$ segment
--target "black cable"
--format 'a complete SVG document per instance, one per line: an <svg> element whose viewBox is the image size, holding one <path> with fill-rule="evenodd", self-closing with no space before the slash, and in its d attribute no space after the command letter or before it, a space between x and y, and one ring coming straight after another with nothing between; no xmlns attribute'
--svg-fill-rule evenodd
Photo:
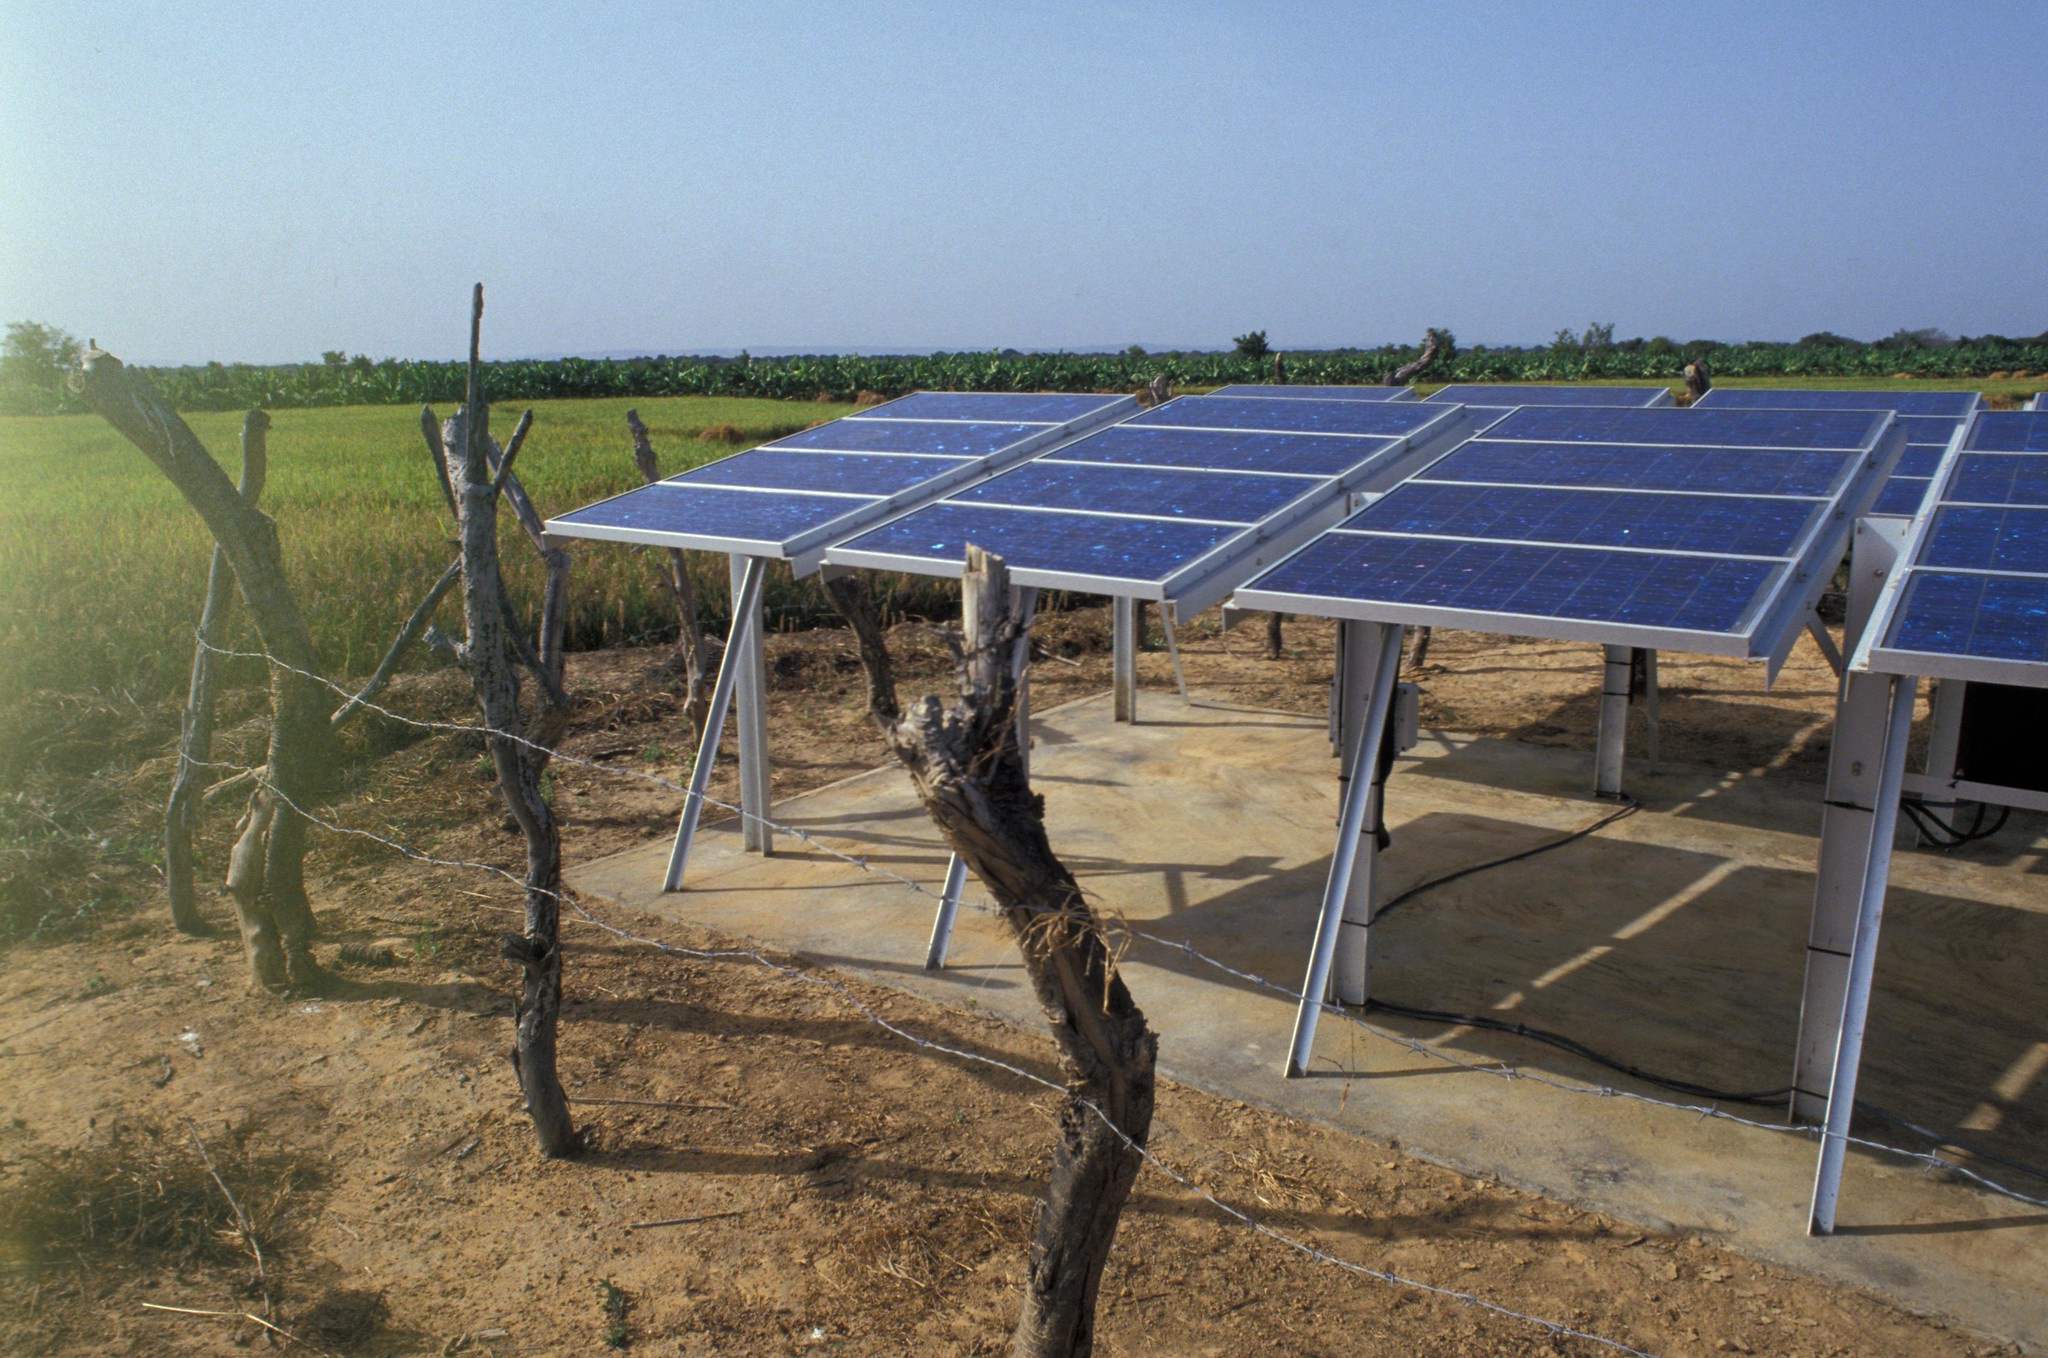
<svg viewBox="0 0 2048 1358"><path fill-rule="evenodd" d="M1415 897L1468 876L1526 859L1563 846L1590 835L1635 813L1639 808L1639 802L1624 792L1620 796L1625 806L1596 822L1562 837L1527 850L1459 870L1415 885L1393 897L1377 909L1373 922L1378 923L1393 911Z"/></svg>
<svg viewBox="0 0 2048 1358"><path fill-rule="evenodd" d="M1985 803L1977 803L1970 830L1964 832L1943 824L1923 802L1916 799L1901 798L1900 806L1922 836L1938 848L1947 849L1955 848L1993 836L2003 828L2009 818L2011 807L1999 806L1996 819L1989 825L1985 825L1987 807Z"/></svg>
<svg viewBox="0 0 2048 1358"><path fill-rule="evenodd" d="M1991 1152L1920 1125L1859 1099L1855 1106L1857 1111L1917 1134L1938 1147L1944 1146L1961 1151L1975 1158L1991 1162L2044 1181L2048 1181L2048 1171Z"/></svg>

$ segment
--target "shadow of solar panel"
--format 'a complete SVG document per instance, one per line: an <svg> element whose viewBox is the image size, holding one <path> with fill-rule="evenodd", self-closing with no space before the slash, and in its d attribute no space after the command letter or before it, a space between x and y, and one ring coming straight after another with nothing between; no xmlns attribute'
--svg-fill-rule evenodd
<svg viewBox="0 0 2048 1358"><path fill-rule="evenodd" d="M769 493L669 482L644 487L556 518L562 524L777 542L850 513L871 502L868 498L825 496L785 492Z"/></svg>
<svg viewBox="0 0 2048 1358"><path fill-rule="evenodd" d="M1893 476L1882 487L1869 512L1878 515L1901 517L1910 517L1917 513L1933 485L1929 478Z"/></svg>
<svg viewBox="0 0 2048 1358"><path fill-rule="evenodd" d="M1489 440L1600 442L1713 447L1849 449L1867 446L1885 416L1880 413L1848 411L1641 409L1523 407L1486 430Z"/></svg>
<svg viewBox="0 0 2048 1358"><path fill-rule="evenodd" d="M1334 476L1392 445L1393 439L1334 439L1312 435L1200 429L1136 428L1126 424L1111 427L1045 457L1044 462L1073 461Z"/></svg>
<svg viewBox="0 0 2048 1358"><path fill-rule="evenodd" d="M1040 461L1024 465L952 496L951 501L1045 508L1142 514L1148 517L1195 518L1245 524L1253 523L1292 501L1316 491L1318 483L1304 479L1246 474Z"/></svg>
<svg viewBox="0 0 2048 1358"><path fill-rule="evenodd" d="M2048 452L2048 415L2025 412L1987 412L1979 417L1966 446L1971 449L1992 452Z"/></svg>
<svg viewBox="0 0 2048 1358"><path fill-rule="evenodd" d="M1666 491L1737 492L1760 495L1826 496L1855 463L1855 454L1841 452L1670 448L1637 446L1498 443L1477 440L1428 468L1418 479Z"/></svg>
<svg viewBox="0 0 2048 1358"><path fill-rule="evenodd" d="M1126 427L1201 427L1288 432L1398 436L1408 434L1443 416L1443 410L1425 408L1424 403L1300 400L1201 396L1181 397L1126 422Z"/></svg>
<svg viewBox="0 0 2048 1358"><path fill-rule="evenodd" d="M1044 433L1044 426L1018 423L926 422L875 419L843 419L786 437L768 446L777 448L910 453L956 456L981 456Z"/></svg>
<svg viewBox="0 0 2048 1358"><path fill-rule="evenodd" d="M2048 455L1966 454L1959 456L1957 467L1944 493L1944 500L1988 504L2048 506Z"/></svg>
<svg viewBox="0 0 2048 1358"><path fill-rule="evenodd" d="M1215 396L1250 396L1291 399L1332 399L1371 402L1408 402L1416 399L1415 389L1407 387L1322 385L1229 384L1209 394Z"/></svg>
<svg viewBox="0 0 2048 1358"><path fill-rule="evenodd" d="M960 562L969 543L1002 555L1011 569L1083 574L1144 581L1160 580L1241 530L1237 527L1172 520L1122 519L1096 515L1031 511L943 502L924 508L861 535L842 545L847 552L878 553L950 563Z"/></svg>
<svg viewBox="0 0 2048 1358"><path fill-rule="evenodd" d="M879 456L787 450L777 447L764 447L720 460L669 479L673 484L742 486L769 489L849 492L877 496L890 495L965 465L964 459L901 455Z"/></svg>
<svg viewBox="0 0 2048 1358"><path fill-rule="evenodd" d="M1454 384L1441 389L1426 399L1430 402L1504 406L1536 405L1562 407L1647 407L1669 394L1665 388L1610 386L1601 387L1524 385Z"/></svg>
<svg viewBox="0 0 2048 1358"><path fill-rule="evenodd" d="M1916 565L1925 567L1988 570L2035 574L2048 572L2048 508L1986 508L1945 505L1937 508Z"/></svg>
<svg viewBox="0 0 2048 1358"><path fill-rule="evenodd" d="M963 392L917 392L869 409L854 412L848 419L905 419L1016 422L1059 424L1079 419L1124 398L1097 394Z"/></svg>
<svg viewBox="0 0 2048 1358"><path fill-rule="evenodd" d="M1957 655L1999 660L2048 662L2048 580L1924 571L1915 571L1905 586L1888 643L1896 649L1943 655Z"/></svg>
<svg viewBox="0 0 2048 1358"><path fill-rule="evenodd" d="M1326 535L1259 580L1258 590L1327 599L1728 633L1742 624L1760 594L1786 566L1776 563L1525 545L1380 538L1339 532Z"/></svg>
<svg viewBox="0 0 2048 1358"><path fill-rule="evenodd" d="M1693 408L1793 410L1891 410L1903 415L1963 417L1979 405L1976 392L1879 391L1845 391L1802 389L1744 389L1715 387Z"/></svg>
<svg viewBox="0 0 2048 1358"><path fill-rule="evenodd" d="M1347 521L1342 527L1386 533L1487 538L1515 541L1696 552L1724 555L1789 556L1809 524L1826 509L1824 501L1544 488L1507 489L1459 484L1415 481L1402 486Z"/></svg>

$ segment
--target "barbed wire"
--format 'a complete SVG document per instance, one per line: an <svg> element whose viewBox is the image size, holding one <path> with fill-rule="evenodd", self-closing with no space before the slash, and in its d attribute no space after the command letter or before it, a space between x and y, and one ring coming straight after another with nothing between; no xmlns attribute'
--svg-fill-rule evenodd
<svg viewBox="0 0 2048 1358"><path fill-rule="evenodd" d="M1372 1024L1347 1007L1325 1000L1320 1011L1375 1038L1418 1055L1470 1072L1507 1080L1527 1082L1574 1095L1634 1102L1763 1131L1815 1139L1824 1133L1823 1125L1807 1122L1766 1121L1737 1114L1713 1103L1688 1103L1604 1084L1591 1084L1527 1071L1504 1063L1478 1063L1431 1044ZM500 735L553 759L604 774L644 782L688 798L699 794L703 803L794 838L821 855L894 882L931 901L944 903L944 895L919 881L823 843L807 831L701 793L655 774L598 762L547 747L518 734L497 732L480 723L448 722L412 717L368 700L357 705L401 724L419 729L484 736ZM1916 1162L1932 1171L1950 1172L1992 1193L2029 1206L2048 1208L2048 1198L2023 1193L1939 1154L1899 1147L1850 1133L1843 1139L1860 1148ZM1131 937L1168 949L1251 985L1298 1002L1300 990L1235 967L1194 947L1189 941L1166 938L1117 919L1113 927ZM317 683L345 697L354 697L349 689L323 676L260 651L229 650L198 636L199 646L223 655L262 661ZM1002 912L994 903L962 899L957 904L1000 919ZM261 772L233 766L244 774Z"/></svg>

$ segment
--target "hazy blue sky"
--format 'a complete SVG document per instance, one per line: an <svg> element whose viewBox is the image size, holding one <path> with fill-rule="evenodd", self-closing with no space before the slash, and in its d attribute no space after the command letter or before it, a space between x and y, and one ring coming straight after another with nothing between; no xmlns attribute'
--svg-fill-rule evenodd
<svg viewBox="0 0 2048 1358"><path fill-rule="evenodd" d="M585 5L397 6L41 3L0 0L0 317L57 323L136 361L306 359L332 347L384 356L452 355L461 345L467 284L486 281L494 354L858 346L877 350L1146 344L1215 347L1256 326L1282 348L1410 340L1439 323L1468 343L1544 340L1556 327L1612 320L1619 335L1785 339L1823 328L1870 338L1903 326L2025 335L2048 329L2048 4L1592 3L1271 5Z"/></svg>

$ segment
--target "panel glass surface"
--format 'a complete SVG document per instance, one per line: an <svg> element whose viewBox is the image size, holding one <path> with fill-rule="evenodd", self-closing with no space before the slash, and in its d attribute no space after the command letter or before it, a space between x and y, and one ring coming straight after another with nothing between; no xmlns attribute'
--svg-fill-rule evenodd
<svg viewBox="0 0 2048 1358"><path fill-rule="evenodd" d="M1405 435L1442 416L1444 412L1425 408L1424 403L1299 400L1197 396L1178 398L1124 423L1138 427L1200 427L1332 434Z"/></svg>
<svg viewBox="0 0 2048 1358"><path fill-rule="evenodd" d="M1962 417L1976 409L1979 402L1976 392L1884 391L1850 391L1807 389L1743 389L1714 387L1694 405L1694 409L1799 410L1890 410L1903 415L1945 416Z"/></svg>
<svg viewBox="0 0 2048 1358"><path fill-rule="evenodd" d="M2048 413L2020 412L1987 412L1978 418L1966 445L1970 449L1991 452L2048 452Z"/></svg>
<svg viewBox="0 0 2048 1358"><path fill-rule="evenodd" d="M1926 479L1933 476L1946 450L1944 445L1914 445L1909 443L1894 466L1893 475Z"/></svg>
<svg viewBox="0 0 2048 1358"><path fill-rule="evenodd" d="M1915 567L1995 571L2033 574L2048 573L2048 508L1984 508L1943 504L1937 507Z"/></svg>
<svg viewBox="0 0 2048 1358"><path fill-rule="evenodd" d="M1883 516L1910 517L1916 514L1925 501L1932 484L1931 479L1894 476L1887 481L1874 501L1870 513Z"/></svg>
<svg viewBox="0 0 2048 1358"><path fill-rule="evenodd" d="M1717 632L1736 630L1768 585L1788 567L1781 563L1498 543L1464 543L1430 539L1385 539L1341 531L1329 533L1254 583L1258 590L1346 601L1383 603Z"/></svg>
<svg viewBox="0 0 2048 1358"><path fill-rule="evenodd" d="M931 505L842 544L845 551L880 553L958 565L969 542L1001 555L1011 569L1081 574L1140 581L1160 581L1178 568L1243 530L1232 526L1169 520L1116 519L1093 515L1038 512L946 501Z"/></svg>
<svg viewBox="0 0 2048 1358"><path fill-rule="evenodd" d="M663 481L563 515L552 521L568 526L585 526L779 542L852 512L872 502L868 497L810 495L790 492L759 492Z"/></svg>
<svg viewBox="0 0 2048 1358"><path fill-rule="evenodd" d="M1485 431L1490 440L1601 442L1712 447L1852 449L1866 447L1885 415L1872 412L1832 411L1570 408L1522 407Z"/></svg>
<svg viewBox="0 0 2048 1358"><path fill-rule="evenodd" d="M1515 384L1452 384L1441 389L1425 400L1440 404L1456 403L1495 406L1631 407L1647 408L1668 392L1660 387L1519 385Z"/></svg>
<svg viewBox="0 0 2048 1358"><path fill-rule="evenodd" d="M1125 398L1084 393L917 392L846 416L850 419L909 419L956 420L1062 424L1099 411Z"/></svg>
<svg viewBox="0 0 2048 1358"><path fill-rule="evenodd" d="M1044 433L1046 426L1019 423L933 422L874 419L842 419L774 441L769 447L839 451L893 452L971 457L986 455Z"/></svg>
<svg viewBox="0 0 2048 1358"><path fill-rule="evenodd" d="M1200 429L1140 428L1123 423L1100 431L1042 459L1046 462L1071 461L1334 476L1393 444L1393 439L1332 438L1315 435Z"/></svg>
<svg viewBox="0 0 2048 1358"><path fill-rule="evenodd" d="M1824 501L1531 487L1518 489L1411 481L1346 521L1345 528L1404 535L1487 538L1523 542L1633 548L1715 554L1783 557L1791 554L1809 523L1827 507Z"/></svg>
<svg viewBox="0 0 2048 1358"><path fill-rule="evenodd" d="M1810 496L1828 495L1855 462L1854 452L1668 448L1639 446L1503 443L1472 441L1420 474L1418 481L1461 481L1575 487Z"/></svg>
<svg viewBox="0 0 2048 1358"><path fill-rule="evenodd" d="M787 450L780 447L763 447L726 458L668 479L673 484L742 486L781 490L849 492L875 496L887 496L966 465L966 459L897 455L868 455Z"/></svg>
<svg viewBox="0 0 2048 1358"><path fill-rule="evenodd" d="M1898 421L1909 444L1945 447L1957 429L1964 421L1964 417L1932 417L1901 415Z"/></svg>
<svg viewBox="0 0 2048 1358"><path fill-rule="evenodd" d="M977 503L1213 520L1244 525L1254 523L1301 496L1317 492L1318 482L1289 477L1043 461L1031 462L952 496L950 503Z"/></svg>
<svg viewBox="0 0 2048 1358"><path fill-rule="evenodd" d="M1906 583L1889 642L1895 648L1926 653L2025 662L2048 662L2048 579L1915 570Z"/></svg>
<svg viewBox="0 0 2048 1358"><path fill-rule="evenodd" d="M1987 504L2048 506L2048 454L1983 454L1965 453L1960 456L1945 494L1946 501Z"/></svg>
<svg viewBox="0 0 2048 1358"><path fill-rule="evenodd" d="M1250 396L1293 399L1337 399L1373 402L1399 402L1416 400L1414 388L1380 386L1229 384L1209 394L1217 396Z"/></svg>

